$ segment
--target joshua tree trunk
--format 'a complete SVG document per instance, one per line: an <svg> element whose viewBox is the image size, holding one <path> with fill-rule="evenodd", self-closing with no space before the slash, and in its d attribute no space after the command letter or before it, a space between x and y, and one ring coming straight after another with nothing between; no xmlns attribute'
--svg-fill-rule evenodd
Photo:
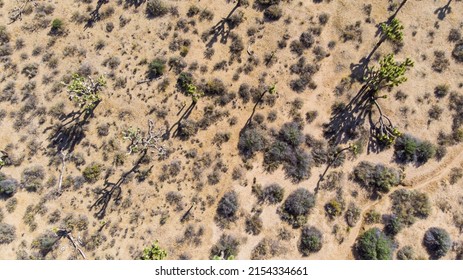
<svg viewBox="0 0 463 280"><path fill-rule="evenodd" d="M58 193L61 193L62 189L62 184L64 175L66 159L67 159L67 152L65 152L61 151L61 156L62 164L59 178L58 187Z"/></svg>

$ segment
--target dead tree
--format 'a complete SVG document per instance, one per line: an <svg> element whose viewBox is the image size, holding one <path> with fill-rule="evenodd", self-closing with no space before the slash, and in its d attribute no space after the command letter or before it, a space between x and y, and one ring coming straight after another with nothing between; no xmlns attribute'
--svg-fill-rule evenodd
<svg viewBox="0 0 463 280"><path fill-rule="evenodd" d="M65 166L68 155L66 151L62 151L60 152L62 163L59 179L58 184L58 193L61 193L62 187L63 178L64 176Z"/></svg>
<svg viewBox="0 0 463 280"><path fill-rule="evenodd" d="M80 248L72 236L71 231L64 229L58 229L56 232L57 237L58 235L58 239L57 241L62 238L66 238L71 242L74 247L84 259L86 259L86 257L82 249L80 249Z"/></svg>
<svg viewBox="0 0 463 280"><path fill-rule="evenodd" d="M23 0L21 1L17 0L18 4L10 13L9 17L10 21L9 24L11 24L18 20L21 20L24 12L30 3L31 4L36 5L38 4L34 2L37 0Z"/></svg>

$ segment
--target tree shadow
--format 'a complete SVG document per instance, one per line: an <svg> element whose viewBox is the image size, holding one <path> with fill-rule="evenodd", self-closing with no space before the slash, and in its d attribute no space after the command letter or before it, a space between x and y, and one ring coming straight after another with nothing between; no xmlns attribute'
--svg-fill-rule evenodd
<svg viewBox="0 0 463 280"><path fill-rule="evenodd" d="M447 14L451 13L451 9L450 5L452 1L453 0L449 0L449 2L445 5L444 6L439 8L434 11L434 14L437 14L438 19L440 20L444 20Z"/></svg>
<svg viewBox="0 0 463 280"><path fill-rule="evenodd" d="M50 142L49 147L56 148L56 151L66 151L72 152L77 144L79 144L84 137L85 137L85 133L83 127L89 123L89 119L94 115L94 111L98 105L99 101L92 110L81 110L76 112L72 112L60 119L61 123L53 127L49 127L44 130L44 133L51 129L52 133L50 137Z"/></svg>
<svg viewBox="0 0 463 280"><path fill-rule="evenodd" d="M188 119L191 113L195 107L197 103L197 102L192 101L192 102L190 105L180 117L179 120L170 127L163 136L163 139L166 140L170 139L171 135L172 134L172 137L176 137L178 132L179 127L182 120L184 120ZM175 129L172 133L172 130L174 129L175 127ZM181 110L180 112L176 115L180 114Z"/></svg>
<svg viewBox="0 0 463 280"><path fill-rule="evenodd" d="M85 29L93 27L93 26L96 22L100 20L101 16L100 15L100 8L105 4L109 3L109 0L98 0L97 4L95 8L91 13L90 11L90 18L85 25L84 28Z"/></svg>
<svg viewBox="0 0 463 280"><path fill-rule="evenodd" d="M128 176L133 173L137 173L142 162L147 154L147 150L143 150L140 156L131 169L121 175L121 176L116 183L109 182L106 178L103 185L103 189L99 189L95 191L98 197L94 203L90 206L90 210L95 209L98 211L94 215L99 219L104 218L108 205L112 199L116 204L119 204L122 197L122 186L127 180Z"/></svg>
<svg viewBox="0 0 463 280"><path fill-rule="evenodd" d="M206 45L208 48L212 48L215 43L217 42L219 37L220 37L220 42L224 44L227 43L229 35L230 35L230 31L236 27L236 24L231 21L230 19L234 12L242 5L239 1L224 19L223 17L216 25L211 28L209 36L210 35L212 35L212 37Z"/></svg>
<svg viewBox="0 0 463 280"><path fill-rule="evenodd" d="M145 2L147 1L145 0L126 0L126 6L127 4L130 8L130 6L134 6L136 8L140 6Z"/></svg>

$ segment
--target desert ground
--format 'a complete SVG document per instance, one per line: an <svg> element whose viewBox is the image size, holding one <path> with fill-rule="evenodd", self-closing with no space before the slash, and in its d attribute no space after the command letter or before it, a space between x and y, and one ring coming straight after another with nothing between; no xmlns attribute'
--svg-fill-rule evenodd
<svg viewBox="0 0 463 280"><path fill-rule="evenodd" d="M463 0L300 0L169 0L0 0L0 243L0 259L312 259L463 259L463 36ZM382 76L381 65L391 53L397 76ZM155 248L156 253L147 257L145 248Z"/></svg>

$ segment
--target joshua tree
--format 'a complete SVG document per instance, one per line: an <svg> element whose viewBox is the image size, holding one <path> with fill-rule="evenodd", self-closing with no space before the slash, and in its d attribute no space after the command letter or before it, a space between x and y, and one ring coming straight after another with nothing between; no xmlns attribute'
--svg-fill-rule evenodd
<svg viewBox="0 0 463 280"><path fill-rule="evenodd" d="M158 241L155 241L152 245L144 249L141 258L143 260L163 260L166 256L167 258L167 252L158 245Z"/></svg>
<svg viewBox="0 0 463 280"><path fill-rule="evenodd" d="M382 40L386 40L386 39L390 40L395 43L404 41L403 40L403 31L404 27L400 21L395 18L390 21L391 22L381 23L380 25L381 31L383 35Z"/></svg>
<svg viewBox="0 0 463 280"><path fill-rule="evenodd" d="M154 148L158 151L159 155L165 154L165 148L159 143L162 141L162 137L163 133L160 129L156 132L154 130L154 123L151 119L148 122L148 129L146 133L142 133L139 128L131 128L124 132L124 139L131 141L128 147L128 154L140 152L143 156L147 152L149 148Z"/></svg>
<svg viewBox="0 0 463 280"><path fill-rule="evenodd" d="M74 74L70 83L66 84L68 91L70 100L74 101L83 111L87 113L95 109L101 100L100 94L102 90L102 88L106 86L106 82L103 76L100 76L95 82L91 77L85 78L78 74Z"/></svg>
<svg viewBox="0 0 463 280"><path fill-rule="evenodd" d="M393 54L389 54L379 61L380 67L378 68L374 67L370 67L367 72L365 77L366 83L363 88L372 104L377 108L380 116L377 122L375 123L376 137L381 143L387 146L392 144L396 137L400 136L401 134L393 124L389 117L384 114L378 102L378 99L383 98L383 99L387 98L387 95L379 95L380 90L385 88L398 86L407 80L404 73L415 64L408 57L402 62L396 62Z"/></svg>

